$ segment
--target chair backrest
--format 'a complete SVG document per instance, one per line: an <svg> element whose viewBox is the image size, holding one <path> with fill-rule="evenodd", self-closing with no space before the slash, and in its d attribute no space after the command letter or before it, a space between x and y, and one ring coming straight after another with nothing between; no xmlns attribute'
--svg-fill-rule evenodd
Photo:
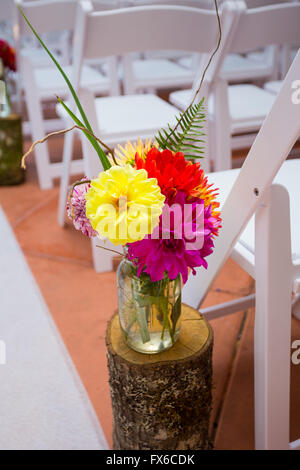
<svg viewBox="0 0 300 470"><path fill-rule="evenodd" d="M245 0L248 9L249 8L256 8L264 6L277 4L289 2L291 0Z"/></svg>
<svg viewBox="0 0 300 470"><path fill-rule="evenodd" d="M235 33L234 39L231 44L230 52L245 52L252 51L270 45L298 44L300 40L300 3L290 2L283 3L255 8L245 9L241 16L237 27Z"/></svg>
<svg viewBox="0 0 300 470"><path fill-rule="evenodd" d="M11 0L1 0L0 11L0 21L5 21L12 20L13 14L13 1Z"/></svg>
<svg viewBox="0 0 300 470"><path fill-rule="evenodd" d="M81 10L78 15L78 19L74 44L76 48L76 60L74 70L73 83L77 88L79 81L82 59L95 59L117 55L124 55L136 52L168 50L172 51L183 50L189 52L201 52L205 58L215 49L219 36L218 24L215 11L181 6L164 5L133 7L108 11L93 11L92 1L84 0L80 2ZM237 1L227 1L223 4L221 13L222 33L222 39L220 47L210 67L209 77L213 77L222 61L225 54L229 35L232 35L233 25L237 20ZM204 83L203 88L203 94L206 95L206 87ZM153 34L153 25L155 25L155 34Z"/></svg>
<svg viewBox="0 0 300 470"><path fill-rule="evenodd" d="M35 1L15 0L16 5L19 5L38 33L43 34L55 31L73 30L75 23L77 6L77 2L73 0L43 0ZM18 9L15 10L15 26L18 30L18 35L21 36L31 35L32 34L26 22Z"/></svg>
<svg viewBox="0 0 300 470"><path fill-rule="evenodd" d="M127 0L91 0L93 5L94 9L103 10L109 10L123 7L125 6L126 7L128 2L125 1Z"/></svg>
<svg viewBox="0 0 300 470"><path fill-rule="evenodd" d="M210 256L208 270L199 270L196 276L190 276L183 292L183 300L194 306L198 307L205 296L212 282L230 254L234 246L248 222L262 201L274 178L300 134L300 82L299 78L300 68L300 49L284 81L281 89L251 148L237 179L225 202L222 212L223 226L220 237L216 242L215 252Z"/></svg>
<svg viewBox="0 0 300 470"><path fill-rule="evenodd" d="M154 6L133 7L102 12L88 10L90 2L82 1L83 15L82 21L85 25L85 34L83 48L83 56L89 59L135 52L166 50L182 50L207 53L215 48L218 35L216 16L215 11L203 10L189 7L164 5Z"/></svg>
<svg viewBox="0 0 300 470"><path fill-rule="evenodd" d="M214 1L212 0L147 0L149 1L143 0L131 0L131 5L133 6L150 5L157 5L162 4L166 5L168 4L173 6L176 5L185 6L204 9L214 9Z"/></svg>
<svg viewBox="0 0 300 470"><path fill-rule="evenodd" d="M133 7L103 12L94 12L90 1L81 1L82 11L78 15L74 44L76 44L76 59L74 63L73 77L72 82L75 88L79 89L79 80L83 59L90 59L94 60L98 58L127 54L134 52L169 50L201 51L206 54L211 53L216 47L218 39L218 24L215 12L187 7L166 5L154 6ZM235 2L229 1L224 6L222 12L223 38L219 52L220 55L226 44L227 32L229 32L236 16L236 9ZM93 99L81 91L81 97L90 116L95 115L91 120L92 127L97 134L97 121L93 107ZM99 173L100 168L97 169L93 162L93 157L87 147L86 153L92 169L88 175ZM155 24L155 34L152 32Z"/></svg>
<svg viewBox="0 0 300 470"><path fill-rule="evenodd" d="M47 34L69 32L74 30L76 21L76 14L78 6L76 1L72 0L11 0L15 3L13 15L13 32L18 68L22 68L23 64L22 61L21 50L25 38L25 43L31 46L38 46L38 43L22 15L17 6L20 6L24 13L36 30L43 38L47 43ZM45 51L45 64L51 65L51 60L47 60L47 56ZM68 49L66 44L64 44L62 39L61 46ZM64 42L66 43L68 37L64 37ZM69 61L65 58L66 63ZM19 87L22 87L20 82Z"/></svg>

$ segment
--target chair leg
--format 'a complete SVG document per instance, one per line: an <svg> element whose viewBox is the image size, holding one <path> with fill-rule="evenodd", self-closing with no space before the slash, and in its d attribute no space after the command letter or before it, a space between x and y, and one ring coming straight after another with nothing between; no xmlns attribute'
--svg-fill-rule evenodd
<svg viewBox="0 0 300 470"><path fill-rule="evenodd" d="M58 223L63 227L65 223L65 217L66 205L68 194L69 183L70 171L72 156L74 140L74 132L70 132L65 134L63 155L62 170L60 186L60 190L58 210Z"/></svg>
<svg viewBox="0 0 300 470"><path fill-rule="evenodd" d="M33 141L36 141L44 137L45 133L43 117L41 106L42 106L41 102L37 94L31 65L29 61L24 61L23 76L24 83L28 85L24 87L25 95L26 105L30 122L31 133ZM50 172L50 159L47 144L45 143L42 145L38 145L35 149L35 158L40 188L43 189L50 189L54 186Z"/></svg>
<svg viewBox="0 0 300 470"><path fill-rule="evenodd" d="M222 80L220 80L215 89L214 98L214 135L212 136L214 140L214 171L220 171L227 170L232 168L231 139L230 116L229 112L227 82Z"/></svg>
<svg viewBox="0 0 300 470"><path fill-rule="evenodd" d="M95 237L91 239L92 245L92 249L94 268L97 273L101 273L113 270L112 269L112 259L114 255L111 251L105 250L99 247L104 246L102 239ZM105 248L109 248L111 247L109 242L105 243ZM114 246L113 249L117 249Z"/></svg>
<svg viewBox="0 0 300 470"><path fill-rule="evenodd" d="M255 448L271 450L289 448L289 421L291 322L292 263L291 252L289 202L288 192L282 186L272 185L264 204L257 212L255 222L256 228L255 237L256 243L255 252L256 304L254 350L255 364Z"/></svg>
<svg viewBox="0 0 300 470"><path fill-rule="evenodd" d="M295 318L299 320L300 320L300 294L296 295L293 301L292 306L292 313Z"/></svg>

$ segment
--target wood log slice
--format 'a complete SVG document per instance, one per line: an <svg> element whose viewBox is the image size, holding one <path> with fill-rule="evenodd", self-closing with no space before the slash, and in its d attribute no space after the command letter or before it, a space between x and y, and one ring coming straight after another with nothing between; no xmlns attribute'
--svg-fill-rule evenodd
<svg viewBox="0 0 300 470"><path fill-rule="evenodd" d="M111 396L114 420L113 440L115 450L182 450L187 449L198 450L211 448L209 433L209 423L212 400L212 361L213 335L211 327L199 312L183 304L182 309L182 326L179 339L171 349L154 355L138 353L127 346L119 324L118 314L114 315L108 325L106 337Z"/></svg>

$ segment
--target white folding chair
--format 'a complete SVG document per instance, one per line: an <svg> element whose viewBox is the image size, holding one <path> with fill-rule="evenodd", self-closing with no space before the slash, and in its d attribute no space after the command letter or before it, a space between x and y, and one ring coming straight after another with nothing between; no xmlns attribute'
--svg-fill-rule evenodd
<svg viewBox="0 0 300 470"><path fill-rule="evenodd" d="M196 63L198 54L188 54L183 50L177 50L143 51L142 57L138 58L131 54L127 55L123 58L125 71L124 84L124 89L126 94L131 94L148 91L156 92L159 89L172 89L185 88L191 86L195 77L196 71L196 67L192 66ZM160 5L164 5L181 6L206 9L214 9L214 2L210 0L131 0L131 6Z"/></svg>
<svg viewBox="0 0 300 470"><path fill-rule="evenodd" d="M214 169L221 170L231 168L231 149L242 148L250 146L265 117L270 110L275 98L274 95L253 85L243 84L229 86L220 74L215 86L214 100L210 99L209 108L209 116L212 126L212 154L214 158ZM241 11L240 18L230 46L230 52L236 53L245 52L274 44L294 43L300 35L300 29L293 31L289 24L300 20L300 4L291 3L281 4L246 10L242 2L236 2L240 5ZM191 93L188 89L170 94L170 101L181 109L189 102Z"/></svg>
<svg viewBox="0 0 300 470"><path fill-rule="evenodd" d="M0 21L7 21L12 19L13 13L13 2L10 0L2 0L1 2L0 17Z"/></svg>
<svg viewBox="0 0 300 470"><path fill-rule="evenodd" d="M280 73L281 51L279 46L271 45L256 51L247 52L246 54L234 53L228 54L224 61L222 69L222 77L230 84L249 81L254 82L258 82L273 81L277 80ZM264 6L272 5L276 4L287 3L292 0L244 0L248 8L258 8ZM285 71L286 73L291 64L292 60L289 60Z"/></svg>
<svg viewBox="0 0 300 470"><path fill-rule="evenodd" d="M30 30L19 10L15 7L15 23L14 30L17 53L18 64L23 81L27 108L30 121L31 133L33 140L41 139L45 133L62 127L62 121L57 119L44 121L42 103L55 99L55 94L65 99L68 89L58 70L54 66L49 58L47 65L35 68L29 54L23 55L20 46L22 37L30 35ZM49 0L30 1L16 0L39 34L47 34L54 31L70 31L74 29L78 4L72 0L49 1ZM53 179L61 175L62 163L51 163L47 144L35 149L36 162L40 187L47 190L53 186ZM81 84L92 90L96 94L113 94L118 92L118 86L111 78L111 74L105 76L87 65L83 65L81 72ZM71 173L81 173L83 166L81 160L72 163ZM63 67L68 76L72 75L73 65ZM113 58L110 64L113 68Z"/></svg>
<svg viewBox="0 0 300 470"><path fill-rule="evenodd" d="M136 58L130 54L123 56L124 72L124 90L125 94L134 94L151 90L155 94L157 90L185 88L192 85L195 75L195 70L186 68L173 60L169 60L171 53L168 51L162 51L166 57L156 57L149 53L144 54L144 58L142 57ZM175 51L181 55L184 53Z"/></svg>
<svg viewBox="0 0 300 470"><path fill-rule="evenodd" d="M223 225L219 238L215 243L215 251L210 257L208 271L200 270L197 275L190 277L183 291L183 301L198 309L217 273L230 255L256 280L255 311L255 440L257 449L300 449L300 440L289 443L290 360L291 324L291 306L299 319L300 267L300 224L299 213L300 189L299 185L300 159L285 161L300 133L300 100L293 99L299 94L300 51L293 64L273 105L255 141L241 170L232 170L208 174L208 180L220 188ZM202 310L209 319L236 312L254 305L254 295ZM299 23L296 16L294 22L289 23L289 29L297 31ZM296 81L299 89L294 90Z"/></svg>
<svg viewBox="0 0 300 470"><path fill-rule="evenodd" d="M76 89L83 58L92 59L118 54L138 52L145 50L177 49L181 46L189 52L201 47L203 53L209 54L216 46L218 37L218 29L215 12L183 7L159 6L137 7L107 12L93 12L90 2L82 2L81 23L76 31L79 41L77 59L73 80ZM90 90L80 90L81 99L94 131L106 144L112 147L119 143L123 143L129 140L152 138L159 129L176 122L175 117L177 109L155 95L146 94L95 99ZM64 223L69 176L70 153L66 147L64 154L64 170L61 185L58 219L60 224ZM95 177L101 170L99 159L85 137L82 137L86 176ZM233 2L227 2L222 11L223 39L219 55L225 51L228 36L235 18L236 10ZM94 263L96 271L104 271L111 268L111 254L94 248L99 241L93 239ZM153 35L152 22L156 23L156 33ZM185 34L186 30L192 31L189 35ZM202 160L204 166L209 159ZM66 136L66 146L70 137ZM203 90L209 85L205 82ZM153 19L149 23L149 15Z"/></svg>
<svg viewBox="0 0 300 470"><path fill-rule="evenodd" d="M270 46L259 52L254 52L244 55L236 53L231 53L226 56L221 70L222 76L225 80L232 84L242 82L251 81L251 82L270 80L277 78L277 64L278 54L277 48L273 46ZM177 62L182 66L190 70L196 70L199 63L199 57L191 56L184 56L186 57L179 58Z"/></svg>
<svg viewBox="0 0 300 470"><path fill-rule="evenodd" d="M285 65L282 67L281 74L284 77L291 63L295 57L299 48L300 43L300 39L299 38L298 47L283 46L281 50L281 56L282 62L285 62ZM278 93L282 85L283 81L281 80L271 80L273 81L269 81L264 84L264 88L265 90L274 94Z"/></svg>
<svg viewBox="0 0 300 470"><path fill-rule="evenodd" d="M152 89L153 90L161 89L182 88L192 85L201 59L201 54L191 54L187 55L186 51L181 50L179 51L155 51L150 52L146 51L143 58L126 57L124 62L132 60L131 71L132 71L125 83L125 89L126 93L135 93L140 91ZM225 58L222 70L222 74L223 78L232 83L248 80L276 79L276 67L277 51L272 45L263 51L254 55L228 54ZM214 10L215 6L213 0L154 0L150 1L138 0L131 2L136 5L151 4L166 4L190 6L197 8ZM260 1L263 5L264 0Z"/></svg>
<svg viewBox="0 0 300 470"><path fill-rule="evenodd" d="M222 68L222 77L230 83L237 83L245 81L272 80L277 78L278 68L277 62L278 60L278 51L274 46L270 46L260 51L251 52L247 54L231 53L226 56ZM195 58L196 57L186 56L184 57L180 57L177 62L181 65L190 70L195 70L199 64ZM283 3L284 0L250 0L246 2L247 4L247 8L252 8L267 5L271 3ZM198 8L214 8L214 1L207 1L195 0L194 5L198 4Z"/></svg>

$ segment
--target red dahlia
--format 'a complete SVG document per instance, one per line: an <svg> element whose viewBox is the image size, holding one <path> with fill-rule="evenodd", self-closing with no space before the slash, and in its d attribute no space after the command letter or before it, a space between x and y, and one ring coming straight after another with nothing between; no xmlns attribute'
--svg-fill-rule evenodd
<svg viewBox="0 0 300 470"><path fill-rule="evenodd" d="M4 67L8 67L10 69L14 71L16 71L15 51L14 50L6 41L0 39L0 59L2 59Z"/></svg>
<svg viewBox="0 0 300 470"><path fill-rule="evenodd" d="M200 185L202 177L203 170L200 169L200 163L193 164L191 161L186 161L183 153L179 152L175 154L169 150L160 151L156 148L152 148L148 153L145 160L141 158L136 153L135 160L135 165L137 169L146 169L149 178L156 178L163 194L167 196L176 195L177 191L182 191L190 195L194 189Z"/></svg>

